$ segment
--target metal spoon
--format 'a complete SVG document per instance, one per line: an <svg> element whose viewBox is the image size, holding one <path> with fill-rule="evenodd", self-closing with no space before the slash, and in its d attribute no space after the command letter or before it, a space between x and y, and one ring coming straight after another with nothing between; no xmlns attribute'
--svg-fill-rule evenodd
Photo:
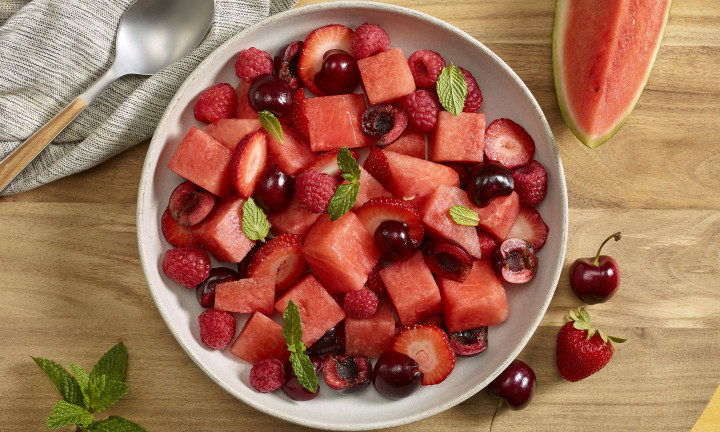
<svg viewBox="0 0 720 432"><path fill-rule="evenodd" d="M123 15L120 21L116 37L116 54L112 66L93 84L27 140L0 162L0 192L88 105L114 80L124 75L130 74L151 75L168 65L177 61L188 54L202 42L210 28L214 14L214 0L136 0Z"/></svg>

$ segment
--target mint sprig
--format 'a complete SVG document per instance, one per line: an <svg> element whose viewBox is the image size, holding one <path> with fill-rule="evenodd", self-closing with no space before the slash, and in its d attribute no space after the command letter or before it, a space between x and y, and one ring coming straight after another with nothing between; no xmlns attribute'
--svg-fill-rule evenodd
<svg viewBox="0 0 720 432"><path fill-rule="evenodd" d="M337 162L339 167L343 173L342 176L348 182L338 186L328 205L328 212L331 221L335 221L352 208L356 201L359 190L359 181L361 174L360 167L348 148L341 147L337 155Z"/></svg>
<svg viewBox="0 0 720 432"><path fill-rule="evenodd" d="M284 143L284 136L283 132L282 127L279 121L272 112L266 110L258 111L258 117L260 122L263 127L267 132L269 134L283 145Z"/></svg>
<svg viewBox="0 0 720 432"><path fill-rule="evenodd" d="M304 388L313 393L316 393L318 388L318 378L315 372L314 367L308 355L305 353L306 347L302 340L302 325L298 307L291 299L283 312L284 325L283 323L282 334L286 341L287 348L290 352L290 363L297 378Z"/></svg>
<svg viewBox="0 0 720 432"><path fill-rule="evenodd" d="M467 83L461 70L451 62L443 68L437 80L436 87L439 100L442 106L449 112L457 116L463 111L467 95Z"/></svg>
<svg viewBox="0 0 720 432"><path fill-rule="evenodd" d="M123 382L127 361L127 350L121 341L109 350L98 362L88 374L81 366L70 363L71 374L56 362L46 359L33 357L34 362L47 374L63 399L54 406L49 416L46 428L51 429L57 429L73 424L81 431L120 432L145 432L144 428L134 423L117 416L112 416L104 420L95 420L94 414L103 411L118 401L127 391L129 386Z"/></svg>
<svg viewBox="0 0 720 432"><path fill-rule="evenodd" d="M245 234L250 240L263 241L268 235L270 226L267 217L263 211L252 198L248 198L242 207L243 211L242 220L242 229Z"/></svg>
<svg viewBox="0 0 720 432"><path fill-rule="evenodd" d="M476 227L479 223L479 216L476 212L469 208L461 205L457 205L452 207L449 211L450 215L455 223L459 225Z"/></svg>

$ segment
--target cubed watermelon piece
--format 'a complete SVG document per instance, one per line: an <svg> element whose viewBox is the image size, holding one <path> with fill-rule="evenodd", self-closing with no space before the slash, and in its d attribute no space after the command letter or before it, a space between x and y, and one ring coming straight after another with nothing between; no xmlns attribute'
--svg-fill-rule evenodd
<svg viewBox="0 0 720 432"><path fill-rule="evenodd" d="M496 240L501 241L505 239L508 232L515 222L521 209L519 197L514 190L509 196L499 196L495 198L485 207L477 209L479 217L479 223L478 228L494 236Z"/></svg>
<svg viewBox="0 0 720 432"><path fill-rule="evenodd" d="M264 277L246 278L237 281L225 282L217 284L215 288L215 293L214 308L218 310L231 312L246 313L260 312L267 315L272 314L274 310L275 290L275 279L271 276Z"/></svg>
<svg viewBox="0 0 720 432"><path fill-rule="evenodd" d="M463 112L456 116L448 111L439 111L437 124L431 135L429 159L436 162L452 162L475 163L483 161L484 150L485 114L481 113L469 113Z"/></svg>
<svg viewBox="0 0 720 432"><path fill-rule="evenodd" d="M345 334L345 353L350 354L365 355L369 357L377 357L384 352L391 350L394 341L395 333L395 319L391 303L386 299L381 299L376 313L372 317L363 319L358 318L346 317L344 326Z"/></svg>
<svg viewBox="0 0 720 432"><path fill-rule="evenodd" d="M366 108L365 96L361 94L344 94L338 95L313 97L305 100L305 109L308 121L308 131L310 146L313 151L321 151L335 149L342 147L352 148L369 146L373 144L373 139L362 132L361 125L361 118Z"/></svg>
<svg viewBox="0 0 720 432"><path fill-rule="evenodd" d="M242 205L246 202L244 198L237 196L219 202L211 213L200 223L192 227L192 232L195 237L212 256L219 261L226 262L240 262L255 245L255 241L249 239L242 230Z"/></svg>
<svg viewBox="0 0 720 432"><path fill-rule="evenodd" d="M452 240L464 247L470 255L478 259L482 258L480 245L476 228L472 226L467 226L456 224L450 215L450 209L457 205L464 206L476 211L481 210L470 202L466 192L458 187L440 186L427 200L419 211L425 225L427 234L435 238Z"/></svg>
<svg viewBox="0 0 720 432"><path fill-rule="evenodd" d="M291 299L297 307L299 311L303 333L302 340L305 345L309 346L322 337L326 332L345 319L345 312L314 275L310 274L280 296L275 303L275 309L282 314Z"/></svg>
<svg viewBox="0 0 720 432"><path fill-rule="evenodd" d="M240 80L240 81L235 90L236 90L237 101L233 117L244 119L258 119L258 113L251 107L247 96L251 83Z"/></svg>
<svg viewBox="0 0 720 432"><path fill-rule="evenodd" d="M459 187L459 177L456 171L449 167L429 161L384 150L392 178L385 187L397 197L409 202L419 209L428 197L434 193L437 188L443 185L448 186Z"/></svg>
<svg viewBox="0 0 720 432"><path fill-rule="evenodd" d="M310 148L306 140L292 127L281 123L283 134L283 143L277 140L268 133L268 149L272 163L277 163L281 171L289 175L294 176L298 174L311 164L316 159L316 155Z"/></svg>
<svg viewBox="0 0 720 432"><path fill-rule="evenodd" d="M320 213L313 213L308 211L294 196L288 207L280 211L266 214L271 225L271 232L276 235L285 234L297 234L304 237L315 222L320 217Z"/></svg>
<svg viewBox="0 0 720 432"><path fill-rule="evenodd" d="M438 279L443 301L443 315L448 332L454 332L487 326L500 324L507 319L509 312L505 289L502 283L494 273L489 260L475 260L471 271L467 279L462 283L442 278Z"/></svg>
<svg viewBox="0 0 720 432"><path fill-rule="evenodd" d="M379 103L390 103L403 96L413 93L416 89L415 82L405 56L401 48L397 47L357 61L365 91L371 105Z"/></svg>
<svg viewBox="0 0 720 432"><path fill-rule="evenodd" d="M373 237L365 228L354 213L348 212L335 221L330 221L329 214L322 214L307 234L302 249L308 263L320 281L331 294L360 290L368 279L368 275L379 260L380 256L374 244Z"/></svg>
<svg viewBox="0 0 720 432"><path fill-rule="evenodd" d="M259 312L255 312L248 319L230 348L230 352L236 356L252 364L267 358L276 358L283 362L288 361L290 352L287 349L286 342L282 334L282 326L267 316Z"/></svg>
<svg viewBox="0 0 720 432"><path fill-rule="evenodd" d="M237 145L245 135L259 130L262 126L258 119L241 119L232 118L228 119L222 119L207 125L203 128L207 133L233 152Z"/></svg>
<svg viewBox="0 0 720 432"><path fill-rule="evenodd" d="M403 261L398 261L378 272L384 284L398 317L403 325L415 324L429 317L442 313L442 301L440 291L431 272L426 265L421 251L417 251L411 258Z"/></svg>
<svg viewBox="0 0 720 432"><path fill-rule="evenodd" d="M228 171L232 153L229 149L220 143L205 132L193 126L180 142L174 152L168 165L169 169L188 180L216 195L223 198L230 196L234 190L230 182Z"/></svg>
<svg viewBox="0 0 720 432"><path fill-rule="evenodd" d="M388 191L385 187L368 173L364 168L360 167L360 171L361 173L359 183L359 191L355 203L352 207L353 210L358 208L371 199L385 197L393 197L392 193ZM348 183L347 181L343 181L343 183Z"/></svg>
<svg viewBox="0 0 720 432"><path fill-rule="evenodd" d="M385 150L392 151L396 153L414 157L421 159L426 159L426 143L425 134L422 132L406 129L400 137L396 141L385 147Z"/></svg>

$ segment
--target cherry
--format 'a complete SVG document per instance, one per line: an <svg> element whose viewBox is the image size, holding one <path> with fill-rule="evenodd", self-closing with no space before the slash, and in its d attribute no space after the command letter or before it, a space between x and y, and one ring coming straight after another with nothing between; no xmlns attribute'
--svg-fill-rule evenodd
<svg viewBox="0 0 720 432"><path fill-rule="evenodd" d="M298 401L305 401L313 399L319 395L320 387L317 388L317 392L313 393L306 389L299 381L294 371L290 362L286 362L284 367L285 377L285 382L281 388L286 395L292 399ZM314 356L310 356L310 359L313 364L316 374L318 374L322 368L323 361L320 357Z"/></svg>
<svg viewBox="0 0 720 432"><path fill-rule="evenodd" d="M490 257L491 263L494 271L503 281L515 284L527 282L533 278L537 271L538 264L538 260L530 243L523 239L517 238L511 238L505 240L493 250Z"/></svg>
<svg viewBox="0 0 720 432"><path fill-rule="evenodd" d="M382 103L372 105L366 109L361 118L361 127L363 133L374 138L377 146L382 148L397 140L403 134L408 122L408 118L404 111L392 105Z"/></svg>
<svg viewBox="0 0 720 432"><path fill-rule="evenodd" d="M277 117L284 117L290 113L292 106L292 91L289 85L284 81L275 75L267 73L259 76L252 82L248 90L248 100L251 107L257 112L266 110L272 113Z"/></svg>
<svg viewBox="0 0 720 432"><path fill-rule="evenodd" d="M287 45L280 54L274 58L274 68L277 76L284 81L288 83L289 87L294 90L301 87L302 83L299 77L298 70L298 62L303 43L302 41L296 41Z"/></svg>
<svg viewBox="0 0 720 432"><path fill-rule="evenodd" d="M202 282L196 286L196 293L198 301L203 308L211 308L214 306L215 290L216 285L223 282L236 281L240 279L240 274L234 270L224 267L217 267L211 269L207 278Z"/></svg>
<svg viewBox="0 0 720 432"><path fill-rule="evenodd" d="M481 327L455 332L449 333L450 345L457 355L464 356L473 356L482 352L487 348L488 342L488 326Z"/></svg>
<svg viewBox="0 0 720 432"><path fill-rule="evenodd" d="M343 350L345 346L345 341L344 326L338 325L329 330L319 339L308 348L308 352L319 355L337 353Z"/></svg>
<svg viewBox="0 0 720 432"><path fill-rule="evenodd" d="M464 282L470 274L473 264L472 258L465 248L451 241L432 241L425 244L423 248L423 252L425 256L425 263L433 274L439 277L459 282Z"/></svg>
<svg viewBox="0 0 720 432"><path fill-rule="evenodd" d="M192 182L188 180L179 184L170 195L168 207L171 215L177 222L180 226L192 226L202 221L211 211L215 205L215 198L213 194L203 189Z"/></svg>
<svg viewBox="0 0 720 432"><path fill-rule="evenodd" d="M486 390L489 394L500 398L499 407L503 401L513 410L519 410L524 408L532 399L536 386L536 377L532 368L522 361L515 359L498 377L489 384Z"/></svg>
<svg viewBox="0 0 720 432"><path fill-rule="evenodd" d="M608 300L614 295L618 288L620 279L619 269L616 261L611 257L604 255L600 255L602 248L609 240L614 238L618 242L621 238L621 233L617 232L605 239L598 250L594 258L581 258L574 261L570 269L570 284L572 289L576 296L588 304L602 303Z"/></svg>
<svg viewBox="0 0 720 432"><path fill-rule="evenodd" d="M350 93L356 88L360 81L360 73L355 59L348 53L341 50L334 49L326 52L323 57L323 64L321 70L315 75L314 80L316 87L327 95L334 95Z"/></svg>
<svg viewBox="0 0 720 432"><path fill-rule="evenodd" d="M408 258L414 253L415 247L409 235L409 229L406 223L393 220L386 220L379 224L374 233L374 242L377 249L384 258L394 260L400 260Z"/></svg>
<svg viewBox="0 0 720 432"><path fill-rule="evenodd" d="M471 201L481 207L486 207L496 196L506 196L511 194L514 189L514 180L510 170L499 162L491 161L487 161L476 164L471 171L467 187L467 194Z"/></svg>
<svg viewBox="0 0 720 432"><path fill-rule="evenodd" d="M391 399L401 399L413 393L421 385L423 374L419 369L419 364L413 359L405 354L393 351L388 351L381 354L377 360L372 372L372 380L374 388L382 395Z"/></svg>
<svg viewBox="0 0 720 432"><path fill-rule="evenodd" d="M329 387L344 394L354 393L364 389L370 384L372 370L372 366L369 357L362 355L326 355L323 369L323 376L326 383Z"/></svg>
<svg viewBox="0 0 720 432"><path fill-rule="evenodd" d="M294 178L279 170L278 164L273 164L262 173L257 183L254 194L255 198L260 206L272 212L280 211L288 207L294 195L295 182Z"/></svg>

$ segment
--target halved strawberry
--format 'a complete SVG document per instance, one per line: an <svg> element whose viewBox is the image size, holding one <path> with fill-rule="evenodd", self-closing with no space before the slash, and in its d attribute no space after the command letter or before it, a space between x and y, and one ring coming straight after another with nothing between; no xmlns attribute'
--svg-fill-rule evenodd
<svg viewBox="0 0 720 432"><path fill-rule="evenodd" d="M356 211L356 215L371 235L374 233L380 223L387 220L393 220L405 223L408 227L411 240L417 245L421 244L424 234L424 230L422 221L416 208L404 201L400 199L392 197L384 197L369 200L361 207Z"/></svg>
<svg viewBox="0 0 720 432"><path fill-rule="evenodd" d="M509 238L520 238L525 240L531 244L537 252L545 243L548 233L548 228L538 211L532 207L522 207L516 219L514 224L510 229L506 237Z"/></svg>
<svg viewBox="0 0 720 432"><path fill-rule="evenodd" d="M363 167L370 175L383 185L387 184L391 178L391 174L386 156L380 148L374 147L370 152L364 162Z"/></svg>
<svg viewBox="0 0 720 432"><path fill-rule="evenodd" d="M327 174L337 179L341 179L342 172L337 163L337 155L340 149L335 149L319 154L315 161L308 166L307 169L311 169L323 173ZM356 160L359 158L359 154L350 148L350 153Z"/></svg>
<svg viewBox="0 0 720 432"><path fill-rule="evenodd" d="M197 247L201 247L200 243L193 234L191 226L181 226L173 217L168 207L161 217L161 231L166 240L172 245L179 248Z"/></svg>
<svg viewBox="0 0 720 432"><path fill-rule="evenodd" d="M489 124L486 129L484 139L484 152L487 159L499 162L508 168L515 168L526 164L533 158L535 151L535 144L533 139L522 126L507 118L500 118Z"/></svg>
<svg viewBox="0 0 720 432"><path fill-rule="evenodd" d="M404 328L396 335L392 350L403 353L414 359L419 365L419 370L423 373L422 384L427 385L438 384L447 378L454 368L456 360L456 356L450 345L447 335L441 328L433 325L415 325Z"/></svg>
<svg viewBox="0 0 720 432"><path fill-rule="evenodd" d="M314 81L314 76L322 69L324 53L335 48L346 52L354 56L352 45L353 30L343 25L337 24L331 24L314 30L307 36L303 44L298 63L298 74L305 85L310 91L316 95L324 95L325 93L318 89Z"/></svg>
<svg viewBox="0 0 720 432"><path fill-rule="evenodd" d="M299 88L292 93L291 115L290 116L291 126L307 140L309 136L309 130L308 119L305 107L305 94L303 88Z"/></svg>
<svg viewBox="0 0 720 432"><path fill-rule="evenodd" d="M248 265L248 277L255 277L274 276L276 293L284 291L293 285L305 272L307 264L301 250L302 241L302 237L296 234L284 234L275 237L257 251Z"/></svg>
<svg viewBox="0 0 720 432"><path fill-rule="evenodd" d="M250 197L260 176L263 172L265 168L267 160L267 136L262 129L245 136L236 147L233 153L230 163L230 176L231 182L239 194L244 197Z"/></svg>

